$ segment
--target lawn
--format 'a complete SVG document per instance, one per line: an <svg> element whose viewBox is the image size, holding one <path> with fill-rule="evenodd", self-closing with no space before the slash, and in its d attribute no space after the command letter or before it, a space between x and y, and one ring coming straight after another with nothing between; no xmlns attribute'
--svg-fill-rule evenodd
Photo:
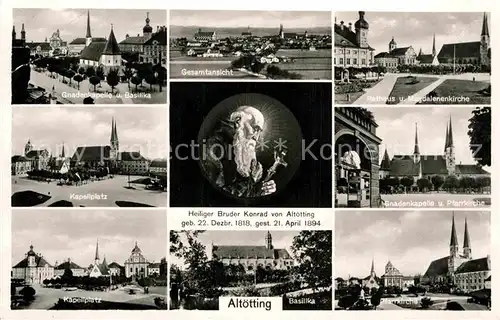
<svg viewBox="0 0 500 320"><path fill-rule="evenodd" d="M432 77L418 77L411 77L414 78L419 82L415 83L411 83L411 79L407 77L399 77L396 82L390 94L386 104L397 104L408 98L429 85L434 82L438 80L438 78Z"/></svg>
<svg viewBox="0 0 500 320"><path fill-rule="evenodd" d="M449 97L462 97L465 99L444 101L440 100L427 100L418 102L417 104L491 104L491 97L480 93L480 91L487 88L491 84L484 82L467 80L451 79L447 79L433 91L436 97L446 98Z"/></svg>
<svg viewBox="0 0 500 320"><path fill-rule="evenodd" d="M361 86L361 82L355 80L351 82L350 87L347 91L352 91L348 93L339 93L338 91L346 91L342 90L335 91L335 96L334 104L351 104L363 95L369 88L373 87L380 82L382 78L378 79L380 80L363 82ZM347 84L334 84L339 87ZM347 99L347 94L349 94L349 99ZM354 90L358 90L354 92Z"/></svg>

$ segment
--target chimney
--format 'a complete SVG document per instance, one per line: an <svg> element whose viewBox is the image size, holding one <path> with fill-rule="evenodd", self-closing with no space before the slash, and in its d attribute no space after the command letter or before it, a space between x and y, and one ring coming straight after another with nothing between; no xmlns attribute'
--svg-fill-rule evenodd
<svg viewBox="0 0 500 320"><path fill-rule="evenodd" d="M341 30L344 30L344 21L342 21L340 22Z"/></svg>
<svg viewBox="0 0 500 320"><path fill-rule="evenodd" d="M353 23L349 22L348 26L350 27L348 27L351 32L352 30L352 24Z"/></svg>

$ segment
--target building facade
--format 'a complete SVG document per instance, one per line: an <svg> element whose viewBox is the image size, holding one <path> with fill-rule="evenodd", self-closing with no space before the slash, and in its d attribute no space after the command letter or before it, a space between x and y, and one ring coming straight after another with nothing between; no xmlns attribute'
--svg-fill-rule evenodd
<svg viewBox="0 0 500 320"><path fill-rule="evenodd" d="M372 260L370 275L362 279L362 286L363 288L366 287L370 289L371 290L372 288L376 289L380 288L379 287L380 278L376 276L374 265L374 260Z"/></svg>
<svg viewBox="0 0 500 320"><path fill-rule="evenodd" d="M480 66L491 67L491 52L490 37L488 23L488 18L486 13L484 13L483 17L481 33L478 41L444 44L439 52L438 57L439 63L448 65L457 64L471 64Z"/></svg>
<svg viewBox="0 0 500 320"><path fill-rule="evenodd" d="M96 246L96 250L95 255L94 262L90 267L88 271L89 278L90 277L94 278L103 277L108 277L111 275L105 256L104 258L102 262L101 262L99 254L99 245L97 240Z"/></svg>
<svg viewBox="0 0 500 320"><path fill-rule="evenodd" d="M462 252L459 251L458 239L455 224L454 214L452 218L451 235L449 249L449 255L436 260L432 261L423 277L423 283L428 284L446 283L455 285L456 288L464 292L468 292L485 289L487 285L487 280L491 275L491 263L489 255L483 258L473 259L472 254L472 250L467 221L466 218L464 224L464 239Z"/></svg>
<svg viewBox="0 0 500 320"><path fill-rule="evenodd" d="M274 248L272 241L272 236L270 232L267 232L264 242L265 245L233 246L223 246L211 244L207 248L210 257L214 260L220 261L226 266L231 265L242 266L247 273L253 273L259 268L271 270L290 270L294 265L294 261L286 249Z"/></svg>
<svg viewBox="0 0 500 320"><path fill-rule="evenodd" d="M346 24L342 20L339 25L335 20L334 31L334 63L336 70L336 79L339 78L344 81L348 81L349 77L348 68L352 67L356 68L371 67L375 66L374 53L374 49L369 44L369 25L365 18L365 11L359 11L359 19L355 22L353 31L352 23Z"/></svg>
<svg viewBox="0 0 500 320"><path fill-rule="evenodd" d="M126 260L124 264L125 270L125 275L128 279L130 277L139 278L146 277L149 275L148 270L149 263L143 255L141 250L138 246L136 241L134 248L132 249L130 257Z"/></svg>
<svg viewBox="0 0 500 320"><path fill-rule="evenodd" d="M153 174L166 174L167 172L167 160L165 159L154 159L149 165L149 172Z"/></svg>
<svg viewBox="0 0 500 320"><path fill-rule="evenodd" d="M33 249L33 245L31 245L30 250L26 253L26 257L18 263L12 268L12 278L18 280L23 280L27 284L43 284L44 279L50 279L54 278L54 267L40 254L35 253Z"/></svg>
<svg viewBox="0 0 500 320"><path fill-rule="evenodd" d="M489 177L490 173L486 171L479 166L474 164L456 164L455 148L453 138L452 122L450 117L449 123L446 125L445 146L442 154L438 155L429 155L421 154L420 151L418 136L418 126L415 127L415 138L413 154L394 155L391 161L386 149L380 165L380 178L397 177L397 178L408 177L413 178L414 182L413 188L416 188L418 179L424 178L431 181L434 176L440 176L444 179L448 176L452 175L458 178L463 177Z"/></svg>
<svg viewBox="0 0 500 320"><path fill-rule="evenodd" d="M137 36L130 36L127 34L124 40L119 43L119 47L121 52L144 53L144 43L148 41L152 37L153 33L153 29L150 24L151 21L149 17L149 12L147 12L145 21L146 23L142 31L143 31L142 35L137 34Z"/></svg>
<svg viewBox="0 0 500 320"><path fill-rule="evenodd" d="M54 269L54 276L56 277L60 277L64 275L65 270L69 269L74 277L81 277L87 275L87 269L84 268L80 266L75 263L69 258L67 260L59 264L56 261L56 265Z"/></svg>
<svg viewBox="0 0 500 320"><path fill-rule="evenodd" d="M410 276L404 276L389 260L385 267L385 274L381 277L384 287L397 287L404 291L410 287L414 285L414 277Z"/></svg>

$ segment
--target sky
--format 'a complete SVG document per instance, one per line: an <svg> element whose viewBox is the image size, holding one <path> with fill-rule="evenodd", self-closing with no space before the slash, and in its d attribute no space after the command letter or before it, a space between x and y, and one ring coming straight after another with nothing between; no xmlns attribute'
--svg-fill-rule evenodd
<svg viewBox="0 0 500 320"><path fill-rule="evenodd" d="M408 12L404 13L398 12L365 12L365 20L369 23L368 40L368 44L375 49L375 54L381 52L387 52L389 43L393 37L396 42L398 47L403 47L412 46L418 55L420 47L424 54L432 54L432 46L433 34L436 33L436 50L438 54L442 44L462 42L479 41L482 28L483 12L436 12L430 13ZM346 26L350 21L353 24L360 18L358 12L336 12L335 17L338 24L343 21ZM490 37L492 29L489 25ZM488 15L488 23L491 19Z"/></svg>
<svg viewBox="0 0 500 320"><path fill-rule="evenodd" d="M218 231L208 230L198 235L198 241L205 245L207 250L207 256L210 256L208 252L208 246L212 243L215 245L245 245L266 246L265 238L268 231ZM301 232L293 231L272 231L271 234L274 248L279 249L283 248L287 249L290 255L294 255L290 248L293 243L293 238ZM183 261L171 254L169 258L169 262L176 265L181 268L185 268L186 266ZM186 243L185 236L181 235L183 243Z"/></svg>
<svg viewBox="0 0 500 320"><path fill-rule="evenodd" d="M58 156L64 142L66 157L72 156L78 146L99 146L110 145L112 116L115 118L120 151L140 151L143 156L149 159L164 158L168 157L166 109L161 107L66 107L50 107L18 107L12 109L12 155L24 155L24 147L29 138L35 149L47 149L53 156Z"/></svg>
<svg viewBox="0 0 500 320"><path fill-rule="evenodd" d="M369 275L373 257L375 264L375 271L378 277L383 275L386 263L390 260L394 266L404 275L423 275L432 261L448 255L451 232L452 211L364 211L360 212L352 211L338 211L335 215L335 277L349 278L349 276L363 278ZM465 216L467 218L473 258L482 258L490 254L490 213L477 211L458 211L454 213L460 253L463 249L464 227Z"/></svg>
<svg viewBox="0 0 500 320"><path fill-rule="evenodd" d="M386 147L391 160L394 155L409 155L413 153L415 137L415 124L417 122L419 147L421 155L440 155L444 154L444 150L446 133L446 127L451 115L454 146L455 148L455 158L456 164L475 164L469 147L470 139L467 133L468 131L469 120L475 107L367 107L367 109L373 112L376 122L379 126L376 130L377 136L383 140L380 146L380 151L379 156L381 161Z"/></svg>
<svg viewBox="0 0 500 320"><path fill-rule="evenodd" d="M87 9L48 9L38 8L34 9L13 9L13 21L19 39L22 23L25 23L26 37L26 41L42 42L47 36L48 40L54 32L59 28L61 38L65 41L71 42L73 39L86 36L87 13ZM91 33L92 37L103 37L108 38L112 23L115 36L119 42L125 39L126 33L131 36L142 35L147 12L149 12L150 24L155 31L157 26L166 26L166 10L149 10L105 9L94 9L90 8L90 19Z"/></svg>
<svg viewBox="0 0 500 320"><path fill-rule="evenodd" d="M149 262L158 262L166 256L168 236L167 238L166 212L162 210L74 210L70 211L66 210L15 210L12 215L12 265L16 264L23 259L29 250L29 246L33 244L35 253L42 255L51 265L69 258L82 267L87 267L94 262L97 239L99 243L99 252L101 263L105 255L108 264L114 261L122 265L129 257L136 241L144 256Z"/></svg>
<svg viewBox="0 0 500 320"><path fill-rule="evenodd" d="M181 10L172 10L170 13L170 25L177 26L202 26L218 28L242 27L259 28L279 28L279 24L283 24L284 30L287 28L300 28L331 27L331 12L297 11L237 11L221 10L215 11L205 10L201 11Z"/></svg>

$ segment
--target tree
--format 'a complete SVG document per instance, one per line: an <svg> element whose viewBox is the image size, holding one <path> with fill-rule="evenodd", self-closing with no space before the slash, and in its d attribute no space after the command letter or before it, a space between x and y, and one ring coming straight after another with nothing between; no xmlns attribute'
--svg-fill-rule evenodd
<svg viewBox="0 0 500 320"><path fill-rule="evenodd" d="M89 78L89 82L94 86L94 91L96 91L96 87L101 81L101 79L97 76L93 76Z"/></svg>
<svg viewBox="0 0 500 320"><path fill-rule="evenodd" d="M384 291L384 289L381 285L375 293L371 295L370 301L375 310L379 304L380 306L381 299L383 295Z"/></svg>
<svg viewBox="0 0 500 320"><path fill-rule="evenodd" d="M433 302L430 297L425 297L421 299L420 303L423 309L427 309L434 304L434 300Z"/></svg>
<svg viewBox="0 0 500 320"><path fill-rule="evenodd" d="M51 76L52 77L53 77L53 73L57 71L57 69L55 65L51 64L50 63L47 67L47 70L50 72Z"/></svg>
<svg viewBox="0 0 500 320"><path fill-rule="evenodd" d="M123 73L125 77L126 78L128 83L128 87L130 88L130 79L132 78L134 74L132 70L133 69L127 68L126 67L123 71Z"/></svg>
<svg viewBox="0 0 500 320"><path fill-rule="evenodd" d="M402 186L403 185L405 188L405 192L407 188L412 186L414 182L413 178L411 177L403 177L400 182Z"/></svg>
<svg viewBox="0 0 500 320"><path fill-rule="evenodd" d="M94 76L95 76L96 73L94 68L92 66L88 66L90 67L87 67L85 74L86 74L88 78L90 78Z"/></svg>
<svg viewBox="0 0 500 320"><path fill-rule="evenodd" d="M101 81L104 81L105 79L105 75L104 70L102 66L98 66L96 70L96 71L95 75L101 79Z"/></svg>
<svg viewBox="0 0 500 320"><path fill-rule="evenodd" d="M19 293L22 295L24 300L27 301L33 301L35 296L36 292L34 288L30 286L27 286L22 289L21 289Z"/></svg>
<svg viewBox="0 0 500 320"><path fill-rule="evenodd" d="M437 192L439 189L439 188L443 185L444 181L443 177L438 175L431 177L431 181L434 186L434 188Z"/></svg>
<svg viewBox="0 0 500 320"><path fill-rule="evenodd" d="M294 237L293 243L291 248L299 263L297 270L298 275L303 278L310 288L314 290L321 287L329 287L332 283L332 262L331 258L332 254L332 236L331 232L323 231L301 231L298 235Z"/></svg>
<svg viewBox="0 0 500 320"><path fill-rule="evenodd" d="M427 179L425 178L421 178L417 180L417 185L420 191L424 191L432 186L431 182Z"/></svg>
<svg viewBox="0 0 500 320"><path fill-rule="evenodd" d="M343 309L347 309L351 307L355 304L358 299L359 298L351 295L346 295L342 297L341 297L338 302L338 306Z"/></svg>
<svg viewBox="0 0 500 320"><path fill-rule="evenodd" d="M453 175L448 175L450 176L447 176L444 182L443 187L447 189L449 191L455 190L458 186L458 181L457 177Z"/></svg>
<svg viewBox="0 0 500 320"><path fill-rule="evenodd" d="M491 107L477 107L472 113L473 116L469 119L468 134L470 138L470 149L472 152L474 158L479 165L484 166L491 166Z"/></svg>
<svg viewBox="0 0 500 320"><path fill-rule="evenodd" d="M81 76L85 75L85 70L86 72L85 68L81 67L78 69L78 74L83 75Z"/></svg>
<svg viewBox="0 0 500 320"><path fill-rule="evenodd" d="M76 81L78 86L78 90L79 90L80 84L83 80L83 76L81 74L77 74L73 77L73 81L74 80Z"/></svg>
<svg viewBox="0 0 500 320"><path fill-rule="evenodd" d="M131 80L131 81L136 87L136 92L138 89L138 85L142 84L142 78L141 78L137 76L133 76Z"/></svg>
<svg viewBox="0 0 500 320"><path fill-rule="evenodd" d="M145 73L145 75L144 79L150 86L150 90L152 93L153 89L152 86L157 83L157 80L152 72L147 72L149 73Z"/></svg>
<svg viewBox="0 0 500 320"><path fill-rule="evenodd" d="M108 84L112 89L112 93L113 93L115 86L118 85L119 81L119 78L118 73L115 69L111 69L113 70L110 70L107 76L106 80Z"/></svg>

